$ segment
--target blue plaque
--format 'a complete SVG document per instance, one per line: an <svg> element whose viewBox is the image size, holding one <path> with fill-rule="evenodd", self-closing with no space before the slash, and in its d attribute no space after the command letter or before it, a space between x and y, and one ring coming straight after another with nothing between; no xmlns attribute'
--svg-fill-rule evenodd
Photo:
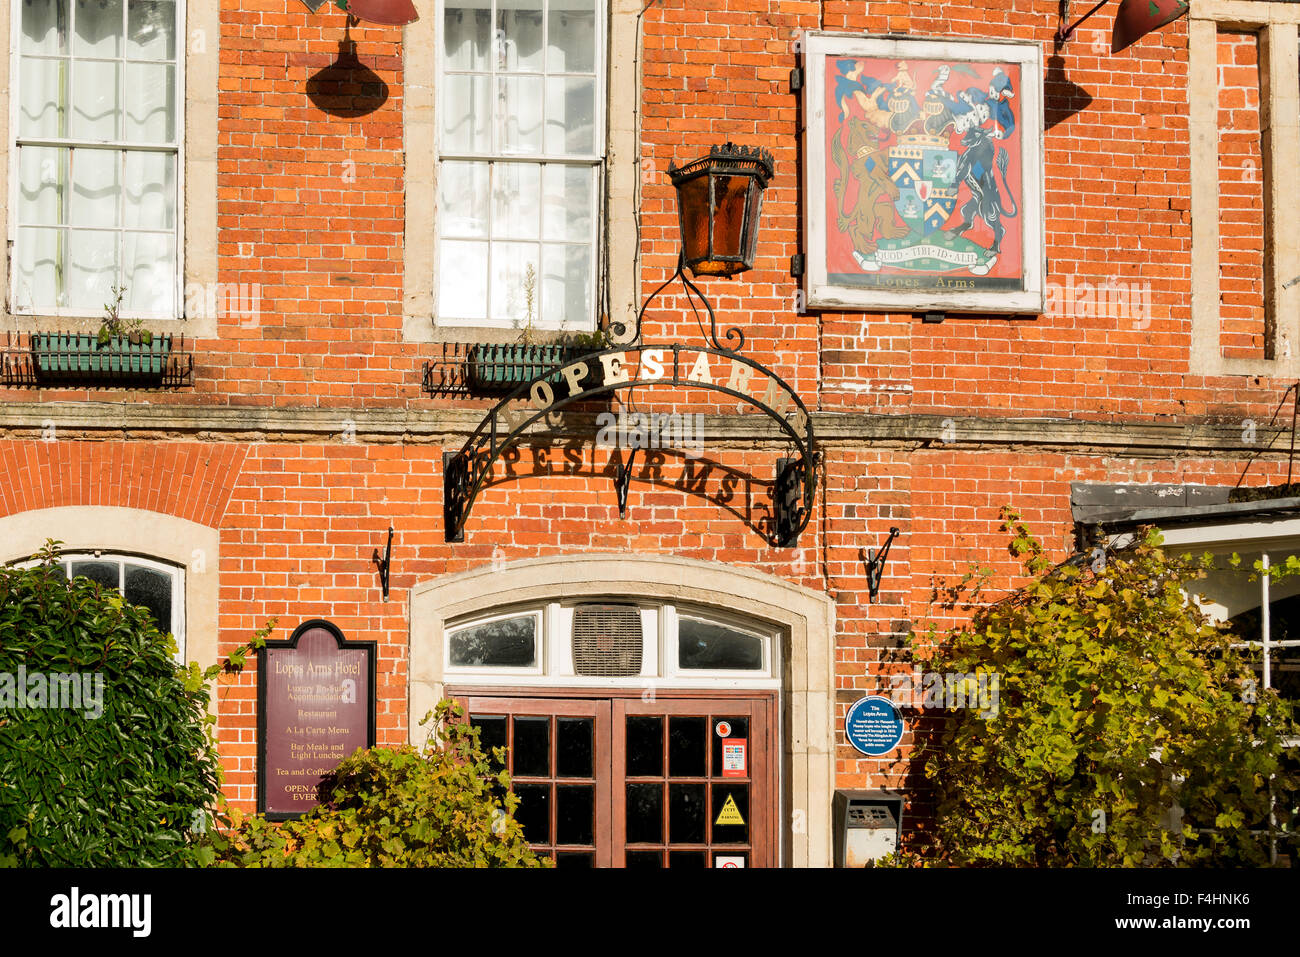
<svg viewBox="0 0 1300 957"><path fill-rule="evenodd" d="M904 733L904 722L896 707L888 698L877 695L860 698L851 706L845 720L845 732L850 744L861 753L875 757L886 755L897 747Z"/></svg>

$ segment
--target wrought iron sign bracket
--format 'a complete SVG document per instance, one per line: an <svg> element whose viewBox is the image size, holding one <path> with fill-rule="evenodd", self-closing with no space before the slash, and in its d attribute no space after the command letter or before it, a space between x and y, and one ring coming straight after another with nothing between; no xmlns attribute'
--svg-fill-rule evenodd
<svg viewBox="0 0 1300 957"><path fill-rule="evenodd" d="M889 535L883 547L877 551L871 549L861 550L865 564L869 596L873 601L878 593L885 563L893 540L901 533L898 527L890 527Z"/></svg>
<svg viewBox="0 0 1300 957"><path fill-rule="evenodd" d="M490 482L494 462L522 439L536 422L574 403L593 399L624 389L655 387L697 388L721 393L752 405L773 420L795 453L778 461L774 497L772 541L779 547L794 547L812 515L821 458L810 413L793 389L770 369L729 349L677 344L643 344L609 348L545 370L500 400L487 414L459 451L443 453L445 541L462 542L465 524L478 493ZM614 481L621 517L625 517L628 488L633 472L634 455L616 469ZM592 372L597 373L596 385L582 388Z"/></svg>
<svg viewBox="0 0 1300 957"><path fill-rule="evenodd" d="M373 552L372 561L377 567L384 602L389 600L390 584L391 552L394 530L390 525L388 532L387 544L382 559L377 548Z"/></svg>

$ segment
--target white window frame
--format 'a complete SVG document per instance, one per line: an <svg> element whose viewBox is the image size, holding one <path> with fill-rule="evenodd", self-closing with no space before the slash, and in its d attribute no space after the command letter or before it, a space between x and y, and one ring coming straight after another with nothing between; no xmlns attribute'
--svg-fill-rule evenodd
<svg viewBox="0 0 1300 957"><path fill-rule="evenodd" d="M165 574L171 579L171 597L172 621L167 629L173 636L177 647L174 659L178 665L184 666L186 648L185 569L181 566L137 555L107 550L60 552L57 563L62 568L65 574L71 581L71 563L82 561L110 562L118 564L118 594L124 597L125 577L125 566L129 564L142 567ZM32 559L16 563L20 567L34 567L42 563L38 560Z"/></svg>
<svg viewBox="0 0 1300 957"><path fill-rule="evenodd" d="M609 92L607 55L609 20L609 0L596 0L594 95L593 153L580 157L542 153L530 154L457 152L444 150L441 99L447 74L442 27L444 20L445 0L436 0L434 15L436 35L434 92L439 101L434 113L437 120L433 161L435 184L445 162L520 163L539 166L539 177L547 164L585 167L593 170L592 224L589 242L592 253L592 273L589 291L592 309L588 316L575 319L565 315L558 324L544 322L541 317L540 291L542 283L540 268L537 280L539 293L537 314L531 326L541 332L591 332L596 329L601 309L603 258L602 234L606 217L605 168L608 150L607 103ZM438 306L442 245L442 219L435 215L433 268L434 280L432 315L434 328L488 330L505 333L524 329L521 320L493 320L491 316L491 291L492 281L491 248L496 241L491 234L491 201L489 197L489 235L481 241L488 247L486 316L482 318L454 318L441 315ZM544 203L539 199L539 227L537 247L544 248L540 222L545 214ZM546 33L549 29L548 18L543 14L543 71L545 67ZM489 119L495 139L497 123L494 112ZM494 82L499 73L493 61L490 74ZM494 25L497 0L490 0ZM547 77L568 75L544 72L541 82Z"/></svg>
<svg viewBox="0 0 1300 957"><path fill-rule="evenodd" d="M478 675L488 674L501 677L516 676L538 676L545 673L546 647L545 609L532 608L507 610L484 617L480 617L448 626L444 651L444 670L449 675ZM472 665L454 665L451 660L451 645L456 634L465 630L498 621L531 616L535 621L534 644L534 664L530 666Z"/></svg>
<svg viewBox="0 0 1300 957"><path fill-rule="evenodd" d="M489 613L448 622L442 662L449 682L457 686L498 685L508 676L517 687L640 688L779 691L781 687L779 651L780 635L757 621L700 607L640 600L626 596L607 596L539 603L531 606L492 609ZM639 675L621 677L583 676L574 674L571 635L575 607L594 603L634 604L640 611L642 636L642 667ZM539 661L545 664L534 669L493 666L450 666L450 637L461 629L530 613L539 616ZM677 648L679 616L716 623L759 639L763 647L763 670L679 669Z"/></svg>
<svg viewBox="0 0 1300 957"><path fill-rule="evenodd" d="M176 108L174 127L175 145L63 139L29 139L19 135L19 117L22 94L20 86L20 41L23 0L10 0L10 47L9 68L10 88L8 122L8 221L6 225L9 260L7 283L7 307L11 315L65 318L102 318L103 310L63 307L19 308L17 243L18 236L19 158L22 146L91 149L101 148L125 151L175 152L175 239L176 259L173 280L173 309L167 313L122 309L120 317L150 320L178 320L184 318L185 216L186 61L187 57L186 0L175 0L176 16L174 88L173 95ZM124 33L128 8L131 0L123 0ZM68 0L70 12L74 10L77 0ZM126 63L124 35L121 62ZM129 232L123 227L114 227L115 233ZM69 47L69 63L76 61ZM124 97L118 105L125 110ZM124 70L120 83L126 83ZM114 283L121 284L120 273Z"/></svg>

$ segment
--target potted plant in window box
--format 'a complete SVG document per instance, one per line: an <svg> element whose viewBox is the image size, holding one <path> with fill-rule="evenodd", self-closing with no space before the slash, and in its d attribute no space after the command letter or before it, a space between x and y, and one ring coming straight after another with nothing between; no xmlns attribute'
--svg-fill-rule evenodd
<svg viewBox="0 0 1300 957"><path fill-rule="evenodd" d="M113 286L113 302L105 304L105 316L97 333L32 333L30 340L34 368L39 378L50 381L113 380L147 385L159 383L163 378L172 344L171 335L156 335L142 328L143 319L122 319L120 312L126 288Z"/></svg>
<svg viewBox="0 0 1300 957"><path fill-rule="evenodd" d="M478 391L489 393L508 393L523 384L535 379L548 369L570 364L583 356L607 347L609 342L603 332L570 334L558 341L544 343L534 342L534 319L535 271L530 263L525 274L524 294L527 311L527 320L518 343L487 343L475 345L470 351L468 368L470 386ZM598 366L590 369L580 382L582 388L591 388L603 380ZM562 379L558 372L549 380L558 384Z"/></svg>

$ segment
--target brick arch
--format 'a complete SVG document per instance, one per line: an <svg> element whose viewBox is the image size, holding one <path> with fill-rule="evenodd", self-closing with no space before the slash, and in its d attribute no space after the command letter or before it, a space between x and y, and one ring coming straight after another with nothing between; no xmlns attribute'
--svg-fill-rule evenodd
<svg viewBox="0 0 1300 957"><path fill-rule="evenodd" d="M56 439L52 441L22 441L5 443L0 454L0 515L11 515L39 509L76 506L112 506L175 516L204 526L219 527L246 455L244 446L190 442L91 442Z"/></svg>

